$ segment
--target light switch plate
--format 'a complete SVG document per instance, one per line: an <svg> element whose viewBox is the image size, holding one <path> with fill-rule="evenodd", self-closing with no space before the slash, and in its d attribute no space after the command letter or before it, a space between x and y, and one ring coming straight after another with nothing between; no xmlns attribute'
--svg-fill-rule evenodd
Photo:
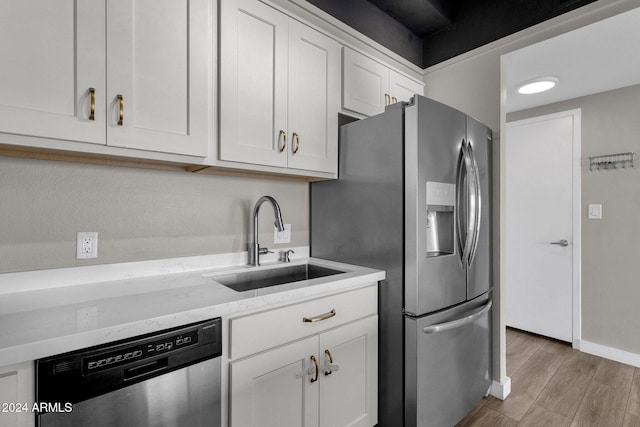
<svg viewBox="0 0 640 427"><path fill-rule="evenodd" d="M602 219L602 204L589 204L588 207L588 218L591 219Z"/></svg>
<svg viewBox="0 0 640 427"><path fill-rule="evenodd" d="M276 229L278 228L274 226L274 244L279 244L290 243L291 241L291 224L284 224L284 231L280 232Z"/></svg>

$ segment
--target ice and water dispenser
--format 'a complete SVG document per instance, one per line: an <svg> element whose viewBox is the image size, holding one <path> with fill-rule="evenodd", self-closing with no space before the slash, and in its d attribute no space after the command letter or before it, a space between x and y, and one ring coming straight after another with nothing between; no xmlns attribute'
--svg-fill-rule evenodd
<svg viewBox="0 0 640 427"><path fill-rule="evenodd" d="M427 257L435 257L454 254L455 188L454 184L427 181L426 186L427 221L426 226L427 252Z"/></svg>

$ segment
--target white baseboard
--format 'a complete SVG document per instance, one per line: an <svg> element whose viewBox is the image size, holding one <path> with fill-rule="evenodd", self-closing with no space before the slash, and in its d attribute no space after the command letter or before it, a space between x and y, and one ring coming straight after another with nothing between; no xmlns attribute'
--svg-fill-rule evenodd
<svg viewBox="0 0 640 427"><path fill-rule="evenodd" d="M580 351L622 363L637 367L640 367L640 354L633 353L618 349L590 342L581 339L577 347Z"/></svg>
<svg viewBox="0 0 640 427"><path fill-rule="evenodd" d="M489 394L501 400L503 400L510 394L511 390L511 378L506 376L502 382L494 381L492 383L489 390Z"/></svg>

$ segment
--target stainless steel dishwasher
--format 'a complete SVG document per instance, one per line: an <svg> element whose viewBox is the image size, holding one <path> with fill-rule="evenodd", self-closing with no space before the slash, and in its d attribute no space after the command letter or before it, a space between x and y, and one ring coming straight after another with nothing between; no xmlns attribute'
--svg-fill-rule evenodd
<svg viewBox="0 0 640 427"><path fill-rule="evenodd" d="M221 333L221 322L218 318L210 320L51 357L36 361L36 400L43 410L36 417L36 425L41 427L62 426L147 427L220 426L220 357L222 348Z"/></svg>

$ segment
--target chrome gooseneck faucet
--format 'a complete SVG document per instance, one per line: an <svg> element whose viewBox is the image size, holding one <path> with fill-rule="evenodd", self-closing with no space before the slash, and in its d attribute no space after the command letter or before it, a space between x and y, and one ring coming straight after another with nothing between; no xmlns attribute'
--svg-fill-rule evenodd
<svg viewBox="0 0 640 427"><path fill-rule="evenodd" d="M279 205L273 197L269 196L262 196L256 203L253 210L252 221L253 219L253 242L249 248L249 264L255 266L260 266L259 256L271 252L266 248L260 248L258 241L258 215L260 207L264 202L269 202L272 206L274 211L275 221L274 223L278 231L284 231L284 226Z"/></svg>

